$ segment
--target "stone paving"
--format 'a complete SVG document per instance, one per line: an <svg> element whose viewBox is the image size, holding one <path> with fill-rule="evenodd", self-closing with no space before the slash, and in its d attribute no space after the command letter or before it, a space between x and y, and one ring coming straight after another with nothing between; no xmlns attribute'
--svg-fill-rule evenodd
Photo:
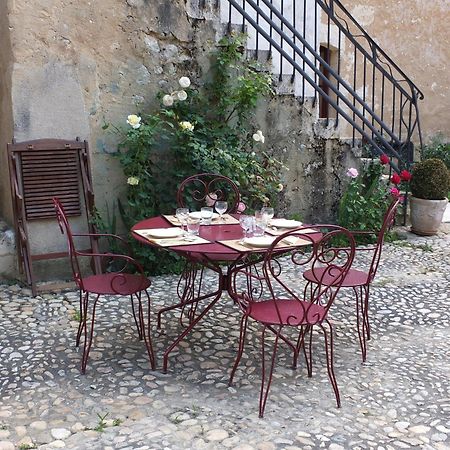
<svg viewBox="0 0 450 450"><path fill-rule="evenodd" d="M85 376L79 372L81 354L74 344L77 322L78 294L74 291L45 294L32 299L28 289L17 286L0 285L0 450L33 448L108 449L287 449L368 449L385 450L411 448L450 449L450 233L423 239L405 232L406 239L386 245L380 269L371 294L372 339L368 342L368 361L362 365L356 331L354 306L349 292L343 291L331 312L335 329L335 370L341 394L342 408L337 409L332 389L327 376L321 339L316 335L314 376L308 379L303 359L295 372L289 366L291 353L285 348L281 348L264 419L259 419L257 413L260 377L257 326L250 327L251 338L231 388L227 383L238 340L239 311L226 297L171 356L167 374L150 370L144 346L137 338L128 301L111 299L102 303L96 326L96 336ZM174 300L177 277L167 276L153 278L152 293L155 309ZM165 314L162 334L153 334L160 369L162 352L180 327L174 315Z"/></svg>

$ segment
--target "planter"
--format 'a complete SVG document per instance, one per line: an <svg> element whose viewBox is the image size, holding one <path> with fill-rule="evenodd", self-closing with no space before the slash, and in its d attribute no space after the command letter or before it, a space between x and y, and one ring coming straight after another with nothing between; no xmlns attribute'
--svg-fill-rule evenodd
<svg viewBox="0 0 450 450"><path fill-rule="evenodd" d="M410 199L410 208L411 230L415 234L427 236L436 234L442 222L443 215L445 211L448 201L447 199L439 200L429 200L418 198L411 196Z"/></svg>

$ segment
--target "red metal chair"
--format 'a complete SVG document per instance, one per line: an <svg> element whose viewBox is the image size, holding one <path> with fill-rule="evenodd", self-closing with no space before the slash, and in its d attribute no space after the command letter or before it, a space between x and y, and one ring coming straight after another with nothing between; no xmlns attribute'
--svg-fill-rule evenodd
<svg viewBox="0 0 450 450"><path fill-rule="evenodd" d="M180 185L177 194L177 204L181 207L188 207L200 210L201 206L213 206L216 201L228 201L228 206L227 213L237 213L240 200L240 193L238 187L232 180L225 176L217 174L207 173L201 173L186 178Z"/></svg>
<svg viewBox="0 0 450 450"><path fill-rule="evenodd" d="M237 213L240 205L240 193L236 184L230 179L222 175L210 173L201 173L189 177L182 181L177 192L177 203L179 207L188 207L194 210L199 210L204 206L213 206L215 202L220 200L227 201L228 205L227 213ZM198 265L194 257L186 263L178 284L178 291L181 301L173 305L160 309L157 314L157 327L161 328L161 317L163 313L179 308L181 309L180 322L183 326L183 316L186 314L190 323L194 319L199 299L206 297L200 295L202 289L204 269L204 264ZM227 261L225 254L224 261Z"/></svg>
<svg viewBox="0 0 450 450"><path fill-rule="evenodd" d="M115 239L128 247L128 243L118 236L108 234L72 233L65 211L59 199L55 198L53 200L55 206L57 219L62 233L66 234L71 265L74 279L80 289L80 321L76 338L76 346L79 347L81 335L84 330L84 347L81 365L81 373L85 373L90 350L92 345L94 330L95 315L97 303L101 295L130 296L134 319L140 339L144 339L152 369L155 369L155 359L151 342L150 313L150 297L147 290L152 282L145 276L140 264L132 258L126 255L110 253L96 253L77 250L73 238L78 237ZM97 261L120 261L123 266L120 270L107 273L86 276L82 274L79 257L85 257L97 259ZM142 303L142 291L147 295L147 326L144 320L144 309ZM86 324L90 307L92 308L90 325ZM138 273L131 274L125 272L129 268ZM90 294L94 295L94 300L90 301ZM137 308L134 304L137 299Z"/></svg>
<svg viewBox="0 0 450 450"><path fill-rule="evenodd" d="M328 318L328 312L353 262L355 251L355 241L350 232L343 228L331 225L313 226L323 233L319 242L311 236L301 233L301 229L290 231L278 237L267 251L261 267L256 270L254 262L250 261L236 268L232 271L230 294L240 307L243 314L241 321L238 353L230 375L229 384L231 385L243 353L247 329L248 320L252 319L262 325L262 377L259 404L259 416L263 417L265 407L273 375L278 345L281 338L294 352L294 368L296 367L299 351L303 350L307 363L308 375L312 377L312 352L311 345L313 328L319 328L324 334L327 369L329 378L335 394L337 404L340 408L340 397L333 366L333 328ZM315 289L299 289L298 279L305 266L315 268L321 267L322 279L332 280L332 283L322 283L320 278ZM289 259L280 259L280 251L274 247L281 241L296 237L310 242L306 249L297 248L289 254ZM266 367L266 346L265 337L267 329L275 335L273 350L268 367ZM338 238L345 239L346 247L335 247L333 243ZM305 339L309 334L309 358L305 348ZM290 338L294 328L294 339Z"/></svg>
<svg viewBox="0 0 450 450"><path fill-rule="evenodd" d="M400 200L394 197L384 216L382 226L378 232L374 231L352 231L353 236L376 235L377 237L376 245L362 246L357 247L356 254L360 252L373 252L370 264L366 270L350 269L342 283L342 287L352 288L354 292L356 300L356 305L357 327L363 361L366 361L367 351L367 345L366 340L370 340L370 330L368 313L370 286L376 274L380 261L384 241L386 234L393 224ZM329 283L332 281L323 276L323 269L313 269L305 272L303 276L311 285L317 284L319 279L323 283Z"/></svg>

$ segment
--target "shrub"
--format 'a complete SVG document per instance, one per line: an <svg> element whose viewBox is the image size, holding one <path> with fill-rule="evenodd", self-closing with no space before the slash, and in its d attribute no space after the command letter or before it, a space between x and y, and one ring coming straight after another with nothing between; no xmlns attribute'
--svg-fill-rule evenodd
<svg viewBox="0 0 450 450"><path fill-rule="evenodd" d="M439 159L434 158L430 159L427 159L414 165L410 184L412 196L423 199L438 200L445 199L450 189L450 176L449 171L443 161Z"/></svg>
<svg viewBox="0 0 450 450"><path fill-rule="evenodd" d="M448 169L450 170L450 143L445 143L442 136L438 135L433 138L429 144L424 147L421 153L421 159L423 160L435 158L443 161Z"/></svg>
<svg viewBox="0 0 450 450"><path fill-rule="evenodd" d="M188 176L204 172L217 173L231 178L239 187L243 201L249 210L269 204L274 205L283 187L280 177L281 163L264 151L265 134L255 126L254 113L258 100L272 93L270 75L256 63L246 60L242 35L221 39L212 58L212 69L206 78L210 81L204 83L200 80L192 82L187 76L180 77L176 91L159 93L160 108L155 111L130 114L127 121L128 127L120 144L118 156L127 180L127 202L119 204L122 217L128 228L142 219L161 214L173 213L176 206L176 194L179 183ZM136 255L151 274L173 271L177 262L172 254L141 246L131 240Z"/></svg>

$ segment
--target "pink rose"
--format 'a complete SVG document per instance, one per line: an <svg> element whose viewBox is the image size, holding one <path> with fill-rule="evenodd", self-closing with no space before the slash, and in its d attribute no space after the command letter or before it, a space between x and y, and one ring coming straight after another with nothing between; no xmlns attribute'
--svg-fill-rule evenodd
<svg viewBox="0 0 450 450"><path fill-rule="evenodd" d="M358 175L358 170L355 168L349 168L346 174L348 176L352 178L356 178Z"/></svg>

